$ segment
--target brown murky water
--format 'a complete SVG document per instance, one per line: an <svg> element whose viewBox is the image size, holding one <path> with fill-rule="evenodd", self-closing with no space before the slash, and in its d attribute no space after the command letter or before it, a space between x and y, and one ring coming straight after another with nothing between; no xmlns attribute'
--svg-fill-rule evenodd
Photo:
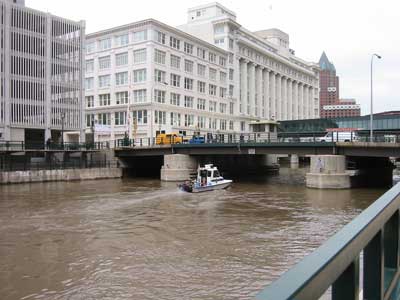
<svg viewBox="0 0 400 300"><path fill-rule="evenodd" d="M304 170L282 169L279 177L273 176L257 179L237 180L229 190L206 193L200 195L188 194L178 191L174 184L166 184L156 180L138 179L0 186L0 299L242 299L250 299L261 289L317 247L365 208L385 191L368 189L336 191L322 191L306 189L303 182Z"/></svg>

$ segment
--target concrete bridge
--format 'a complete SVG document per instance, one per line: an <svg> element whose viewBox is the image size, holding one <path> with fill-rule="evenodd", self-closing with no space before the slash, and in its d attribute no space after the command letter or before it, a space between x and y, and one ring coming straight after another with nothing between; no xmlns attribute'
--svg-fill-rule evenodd
<svg viewBox="0 0 400 300"><path fill-rule="evenodd" d="M277 155L290 155L292 164L296 166L299 162L299 156L311 156L311 165L310 172L307 176L307 186L315 188L346 188L363 185L374 186L391 186L393 165L389 161L389 157L400 157L400 143L372 142L264 142L248 141L250 142L224 143L181 144L123 147L115 147L115 156L121 160L127 168L143 169L147 166L157 168L161 169L161 180L174 181L186 180L195 170L198 164L211 162L226 170L238 170L243 171L250 168L266 171L276 169L277 165ZM347 171L349 162L354 172Z"/></svg>

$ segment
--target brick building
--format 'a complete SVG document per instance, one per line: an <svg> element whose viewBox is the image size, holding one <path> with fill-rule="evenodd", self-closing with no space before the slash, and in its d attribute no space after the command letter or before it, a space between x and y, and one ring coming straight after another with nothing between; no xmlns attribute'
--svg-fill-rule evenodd
<svg viewBox="0 0 400 300"><path fill-rule="evenodd" d="M321 118L332 118L341 117L360 116L361 110L360 105L356 103L355 99L340 99L339 92L339 78L336 74L336 70L334 65L330 62L325 53L323 52L319 61L320 73L320 114Z"/></svg>

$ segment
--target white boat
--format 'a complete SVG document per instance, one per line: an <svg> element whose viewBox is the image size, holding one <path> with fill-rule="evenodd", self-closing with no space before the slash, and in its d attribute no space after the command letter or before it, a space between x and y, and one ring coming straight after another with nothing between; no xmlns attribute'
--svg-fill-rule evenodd
<svg viewBox="0 0 400 300"><path fill-rule="evenodd" d="M233 180L224 179L220 174L217 168L211 164L207 164L203 167L199 167L197 171L197 175L196 179L192 181L188 181L182 184L178 185L179 188L184 191L194 193L203 192L221 189L224 189L230 186Z"/></svg>

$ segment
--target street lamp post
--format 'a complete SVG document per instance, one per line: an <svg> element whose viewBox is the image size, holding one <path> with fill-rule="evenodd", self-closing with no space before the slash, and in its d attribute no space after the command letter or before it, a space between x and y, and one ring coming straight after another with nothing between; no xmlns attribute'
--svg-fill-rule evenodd
<svg viewBox="0 0 400 300"><path fill-rule="evenodd" d="M381 56L375 53L371 56L371 76L370 81L371 79L370 88L370 93L371 91L370 100L371 100L370 107L370 142L373 142L373 60L375 56L379 59L381 59Z"/></svg>
<svg viewBox="0 0 400 300"><path fill-rule="evenodd" d="M64 135L63 137L64 131L64 126L65 112L61 112L61 123L62 121L61 128L61 145L63 149L64 147Z"/></svg>

